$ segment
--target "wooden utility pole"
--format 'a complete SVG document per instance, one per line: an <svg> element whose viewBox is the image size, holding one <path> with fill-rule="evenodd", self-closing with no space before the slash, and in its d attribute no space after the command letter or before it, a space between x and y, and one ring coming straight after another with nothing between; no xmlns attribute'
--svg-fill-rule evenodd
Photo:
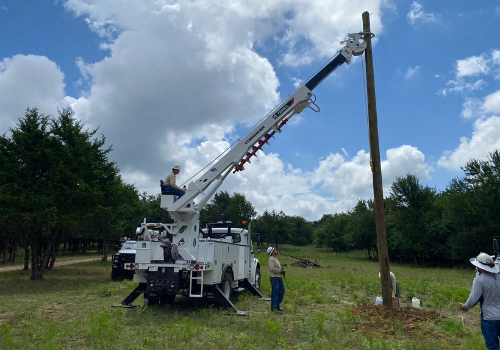
<svg viewBox="0 0 500 350"><path fill-rule="evenodd" d="M388 251L385 216L382 179L379 144L376 103L371 37L370 20L369 12L362 13L363 25L364 39L367 44L365 52L367 91L369 127L369 136L370 150L372 165L374 200L378 251L380 270L380 277L382 289L383 305L388 306L392 306L392 297Z"/></svg>

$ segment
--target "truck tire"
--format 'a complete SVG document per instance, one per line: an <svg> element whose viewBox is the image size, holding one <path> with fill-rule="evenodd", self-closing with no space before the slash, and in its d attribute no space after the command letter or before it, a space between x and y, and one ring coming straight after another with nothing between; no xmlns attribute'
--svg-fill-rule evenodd
<svg viewBox="0 0 500 350"><path fill-rule="evenodd" d="M221 290L228 300L231 300L232 292L233 291L232 286L233 278L231 273L230 272L226 272L224 275L224 277L221 284Z"/></svg>
<svg viewBox="0 0 500 350"><path fill-rule="evenodd" d="M159 304L162 305L173 305L175 300L176 295L175 294L173 295L162 294L161 296L160 294Z"/></svg>
<svg viewBox="0 0 500 350"><path fill-rule="evenodd" d="M152 295L148 293L144 293L144 299L148 301L147 305L155 305L159 304L159 297L157 296L152 296Z"/></svg>
<svg viewBox="0 0 500 350"><path fill-rule="evenodd" d="M261 277L260 268L258 267L256 267L255 276L255 283L254 285L256 289L260 291L261 281Z"/></svg>
<svg viewBox="0 0 500 350"><path fill-rule="evenodd" d="M115 281L118 279L118 274L116 270L117 269L113 269L111 272L111 278L114 282Z"/></svg>

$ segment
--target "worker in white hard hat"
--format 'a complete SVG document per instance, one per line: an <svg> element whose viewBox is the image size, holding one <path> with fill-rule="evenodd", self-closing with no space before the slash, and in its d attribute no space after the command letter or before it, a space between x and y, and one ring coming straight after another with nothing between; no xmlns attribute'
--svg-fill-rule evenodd
<svg viewBox="0 0 500 350"><path fill-rule="evenodd" d="M474 279L471 292L469 297L465 304L460 303L461 308L464 312L473 307L479 302L481 310L481 328L486 345L489 350L499 350L500 320L500 278L498 265L494 263L496 258L485 253L481 253L476 257L469 260L475 266L478 273Z"/></svg>
<svg viewBox="0 0 500 350"><path fill-rule="evenodd" d="M267 253L269 256L269 272L272 289L271 298L271 311L281 312L283 311L280 306L283 300L285 292L285 287L281 276L286 274L285 273L276 257L278 255L278 251L272 247L267 248Z"/></svg>
<svg viewBox="0 0 500 350"><path fill-rule="evenodd" d="M180 198L181 197L185 194L185 190L176 185L176 175L179 174L180 170L180 165L176 164L172 167L172 172L167 176L165 181L164 184L164 190L172 192Z"/></svg>

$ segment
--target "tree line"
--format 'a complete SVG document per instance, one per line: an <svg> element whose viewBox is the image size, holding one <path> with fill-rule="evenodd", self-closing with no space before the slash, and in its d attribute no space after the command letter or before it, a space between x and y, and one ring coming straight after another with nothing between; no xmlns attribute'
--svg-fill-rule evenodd
<svg viewBox="0 0 500 350"><path fill-rule="evenodd" d="M25 270L31 259L32 279L43 279L43 270L52 268L61 247L63 251L84 251L89 244L95 244L103 254L103 261L107 261L108 247L120 236L133 236L136 227L145 218L150 222L171 222L168 213L160 208L160 194L149 195L124 182L115 163L108 159L111 148L105 146L105 137L97 134L98 129L89 130L75 118L72 109L61 109L56 117L42 115L36 108L29 108L13 129L0 137L0 256L3 262L14 260L19 247L24 251ZM500 221L500 155L497 149L484 161L472 159L463 167L464 175L451 180L445 190L439 193L435 189L422 185L416 176L410 174L395 179L385 203L389 252L392 260L422 264L444 264L463 260L482 251L491 252L492 236L499 235ZM242 222L253 220L253 231L261 234L262 241L277 247L281 244L305 245L312 244L338 252L365 250L369 259L375 258L377 246L373 201L360 199L351 211L324 215L320 220L311 222L299 216L289 216L281 211L266 210L258 217L254 207L243 194L222 192L215 193L214 199L200 211L200 223L202 227L209 222L231 221L235 227L243 227Z"/></svg>
<svg viewBox="0 0 500 350"><path fill-rule="evenodd" d="M103 253L103 261L107 261L108 245L119 237L134 231L144 214L153 214L152 202L156 199L139 193L134 186L124 183L114 162L109 161L108 156L112 149L105 146L105 136L97 136L97 130L89 130L74 117L74 112L69 108L58 111L58 117L44 116L35 108L28 108L24 117L19 120L16 126L0 137L0 254L3 262L14 261L19 246L24 249L25 270L31 258L32 280L42 279L44 269L52 267L62 244L64 250L85 250L88 244L97 244Z"/></svg>
<svg viewBox="0 0 500 350"><path fill-rule="evenodd" d="M418 178L411 174L399 177L392 183L389 195L384 200L389 254L392 260L420 264L444 265L448 266L463 262L483 251L493 254L492 242L493 236L500 236L500 153L495 149L486 160L470 159L463 168L463 176L452 179L444 191L438 192L433 188L421 184ZM370 260L377 257L377 237L373 201L360 199L350 211L333 214L325 214L320 220L311 222L299 216L289 216L282 212L265 210L263 214L257 216L251 203L241 194L229 195L226 191L215 195L214 199L201 213L201 222L230 221L237 227L241 227L241 221L253 219L252 231L261 233L262 241L275 246L285 243L299 246L313 244L319 247L326 247L335 252L345 252L363 249Z"/></svg>
<svg viewBox="0 0 500 350"><path fill-rule="evenodd" d="M448 265L463 261L482 252L493 253L492 240L494 236L500 235L500 152L496 150L490 153L487 160L470 159L463 168L463 176L452 179L444 191L438 193L435 189L421 184L416 176L409 174L403 177L398 177L391 187L390 194L385 200L385 209L389 254L392 260L422 264ZM374 210L372 201L359 200L357 204L351 211L332 215L325 215L318 223L315 233L315 245L327 247L335 251L346 251L356 249L362 249L366 251L369 258L373 258L377 248Z"/></svg>

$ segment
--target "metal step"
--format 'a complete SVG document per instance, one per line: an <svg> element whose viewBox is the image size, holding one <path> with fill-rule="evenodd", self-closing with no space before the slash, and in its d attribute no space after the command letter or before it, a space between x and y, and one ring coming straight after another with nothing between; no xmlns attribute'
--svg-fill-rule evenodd
<svg viewBox="0 0 500 350"><path fill-rule="evenodd" d="M190 274L189 291L189 297L194 297L201 298L203 295L203 276L204 272L203 270L199 271L190 270ZM194 281L196 281L197 280L201 281L200 282L200 293L198 294L192 292L192 286ZM201 274L198 276L193 275L195 274L199 274L197 273Z"/></svg>

